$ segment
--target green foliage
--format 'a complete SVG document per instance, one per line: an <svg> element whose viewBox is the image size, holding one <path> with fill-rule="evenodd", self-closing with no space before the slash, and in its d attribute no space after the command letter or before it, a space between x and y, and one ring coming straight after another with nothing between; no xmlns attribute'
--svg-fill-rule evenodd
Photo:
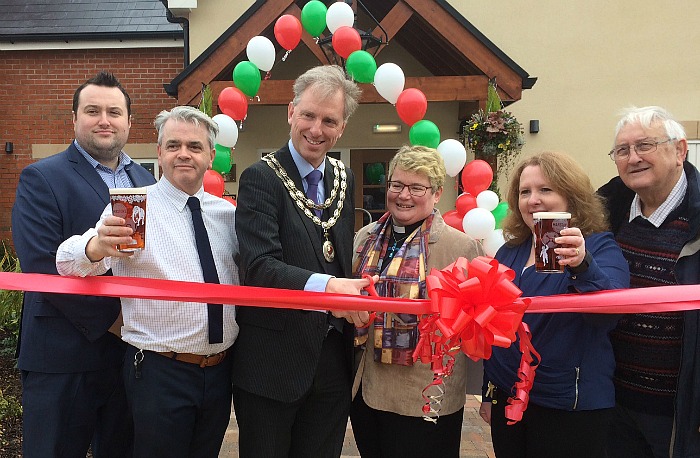
<svg viewBox="0 0 700 458"><path fill-rule="evenodd" d="M21 402L17 400L15 396L7 395L2 394L4 393L0 389L0 420L11 417L21 417L22 413L22 407Z"/></svg>
<svg viewBox="0 0 700 458"><path fill-rule="evenodd" d="M198 109L206 114L210 117L213 117L213 100L212 91L210 86L203 83L201 92L202 96Z"/></svg>
<svg viewBox="0 0 700 458"><path fill-rule="evenodd" d="M497 92L495 82L490 81L488 85L486 108L486 113L497 112L503 108L501 99Z"/></svg>
<svg viewBox="0 0 700 458"><path fill-rule="evenodd" d="M4 336L0 342L0 353L7 356L12 356L15 350L19 333L19 326L23 294L22 291L18 291L0 290L0 336ZM22 409L21 402L14 396L4 394L0 387L0 421L6 418L21 417L22 413ZM2 241L0 244L0 272L21 272L19 261L8 242Z"/></svg>
<svg viewBox="0 0 700 458"><path fill-rule="evenodd" d="M0 343L0 353L7 354L12 354L16 346L19 333L19 324L20 320L23 295L22 291L0 290L0 334L5 336ZM0 244L0 271L5 272L21 272L19 260L7 242L3 240Z"/></svg>

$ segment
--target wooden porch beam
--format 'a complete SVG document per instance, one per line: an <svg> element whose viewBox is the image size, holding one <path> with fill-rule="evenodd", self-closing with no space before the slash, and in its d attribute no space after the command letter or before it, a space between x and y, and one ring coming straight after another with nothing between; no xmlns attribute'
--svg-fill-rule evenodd
<svg viewBox="0 0 700 458"><path fill-rule="evenodd" d="M199 96L201 89L201 84L212 82L217 75L227 66L231 63L232 58L244 51L250 38L259 35L291 6L293 0L270 0L264 2L255 13L221 44L178 85L178 103L192 105L192 101Z"/></svg>
<svg viewBox="0 0 700 458"><path fill-rule="evenodd" d="M397 3L382 20L380 24L387 34L386 40L390 42L398 32L412 16L414 12L403 0L397 1ZM371 33L378 38L382 39L381 32L381 28L377 27ZM376 53L378 54L382 51L383 47Z"/></svg>
<svg viewBox="0 0 700 458"><path fill-rule="evenodd" d="M480 101L485 100L488 84L488 76L448 76L444 77L406 77L405 88L414 87L419 88L426 96L428 102L471 101ZM287 105L293 98L293 80L264 80L258 93L259 98L249 99L249 106ZM362 91L361 104L388 103L385 99L379 95L372 84L360 84ZM213 101L217 100L220 93L224 88L234 86L231 81L215 81L211 83ZM190 104L196 104L197 100L192 100Z"/></svg>
<svg viewBox="0 0 700 458"><path fill-rule="evenodd" d="M496 77L497 84L504 93L507 100L520 100L522 93L522 78L507 65L483 43L461 25L455 18L434 2L427 2L423 0L403 0L419 15L429 24L440 25L434 28L434 32L439 35L441 39L452 43L466 59L471 62L490 78Z"/></svg>

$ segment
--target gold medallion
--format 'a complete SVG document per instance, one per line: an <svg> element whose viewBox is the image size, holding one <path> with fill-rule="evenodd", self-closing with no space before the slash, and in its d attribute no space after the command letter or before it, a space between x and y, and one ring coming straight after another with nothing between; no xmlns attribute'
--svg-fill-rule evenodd
<svg viewBox="0 0 700 458"><path fill-rule="evenodd" d="M330 263L334 261L335 255L335 251L333 246L330 240L325 240L322 246L323 255L326 261Z"/></svg>

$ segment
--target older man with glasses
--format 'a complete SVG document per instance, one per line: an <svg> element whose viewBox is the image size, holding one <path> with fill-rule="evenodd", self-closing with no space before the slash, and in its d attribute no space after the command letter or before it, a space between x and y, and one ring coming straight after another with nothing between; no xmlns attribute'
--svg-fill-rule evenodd
<svg viewBox="0 0 700 458"><path fill-rule="evenodd" d="M686 161L687 143L684 128L661 107L634 107L624 111L617 125L614 146L609 155L616 165L619 174L598 191L606 199L612 230L629 263L632 287L646 287L700 283L700 186L697 168ZM610 430L607 447L609 457L683 457L700 456L700 314L696 311L673 312L624 315L610 335L616 358L615 384L616 388L616 415Z"/></svg>

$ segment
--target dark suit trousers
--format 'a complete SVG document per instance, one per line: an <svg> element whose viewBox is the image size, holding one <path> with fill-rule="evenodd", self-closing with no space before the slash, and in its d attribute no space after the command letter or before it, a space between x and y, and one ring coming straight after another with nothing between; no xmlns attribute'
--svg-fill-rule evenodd
<svg viewBox="0 0 700 458"><path fill-rule="evenodd" d="M241 458L255 458L260 457L273 458L316 457L321 458L340 457L348 419L351 396L351 385L343 338L339 332L331 330L324 341L318 365L311 388L301 399L291 403L286 403L259 396L234 387L234 406L239 429L239 452Z"/></svg>
<svg viewBox="0 0 700 458"><path fill-rule="evenodd" d="M113 362L101 370L70 373L46 373L22 371L23 399L23 456L27 458L38 457L84 458L91 444L94 458L117 458L130 457L133 438L133 428L125 397L122 375L122 366L125 344L115 336L107 335L113 340L110 351L105 354Z"/></svg>
<svg viewBox="0 0 700 458"><path fill-rule="evenodd" d="M230 419L231 407L231 359L229 355L219 365L202 368L194 364L173 360L152 352L144 351L140 377L136 379L135 368L133 362L137 349L129 345L124 366L124 381L128 401L134 416L134 457L143 458L217 458Z"/></svg>

